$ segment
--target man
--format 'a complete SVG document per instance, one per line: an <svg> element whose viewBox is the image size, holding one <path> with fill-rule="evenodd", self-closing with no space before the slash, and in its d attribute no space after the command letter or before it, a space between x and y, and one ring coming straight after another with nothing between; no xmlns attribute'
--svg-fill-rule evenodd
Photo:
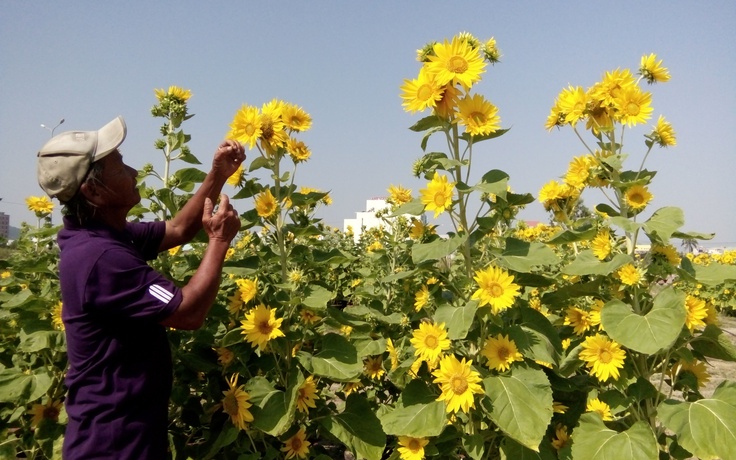
<svg viewBox="0 0 736 460"><path fill-rule="evenodd" d="M201 326L219 288L223 262L230 243L240 229L240 221L227 196L222 194L217 212L213 214L213 207L225 182L245 159L244 148L235 141L223 141L215 153L211 169L195 194L171 220L164 222L131 223L126 220L127 214L140 200L136 182L137 171L125 164L118 148L126 137L126 125L120 116L96 131L71 131L54 136L38 152L38 180L42 189L65 205L63 229L57 234L60 251L59 274L68 352L67 397L65 401L68 419L63 451L66 459L167 459L167 408L172 382L172 363L165 327L195 329ZM197 271L186 285L181 288L145 263L160 252L190 241L203 227L210 240Z"/></svg>

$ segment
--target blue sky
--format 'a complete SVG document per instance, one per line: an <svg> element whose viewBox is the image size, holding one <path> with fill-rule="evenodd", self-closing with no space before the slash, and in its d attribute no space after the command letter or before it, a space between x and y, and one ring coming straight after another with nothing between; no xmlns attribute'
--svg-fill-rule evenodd
<svg viewBox="0 0 736 460"><path fill-rule="evenodd" d="M677 205L685 210L685 230L717 234L711 244L736 246L736 149L732 134L736 123L736 29L736 2L723 0L701 3L681 1L555 2L428 1L418 2L283 1L279 2L191 1L165 2L99 2L91 1L6 1L0 7L0 198L0 211L11 215L11 225L36 221L23 202L26 196L43 194L35 179L35 153L51 134L39 124L54 126L62 117L67 121L55 131L96 129L118 115L124 116L130 129L122 150L129 165L139 168L146 162L161 165L160 155L153 147L161 122L149 114L155 100L153 89L176 85L191 89L190 112L196 115L183 126L192 136L191 149L206 166L241 104L260 106L276 97L301 106L313 116L313 128L301 137L313 151L312 159L298 169L296 183L331 191L334 203L319 213L327 224L342 228L342 221L365 209L365 200L384 195L389 184L401 184L417 193L426 183L411 176L411 165L421 154L421 135L407 129L422 116L402 111L399 85L419 71L415 50L430 41L447 39L464 30L483 40L494 36L503 54L501 63L489 68L477 90L499 107L503 127L512 128L504 137L478 145L474 155L476 173L498 168L510 174L513 191L537 194L543 184L563 174L571 158L586 152L571 130L547 132L543 126L554 99L566 85L591 86L606 71L622 67L636 71L642 54L656 53L673 76L669 83L652 86L654 118L662 113L676 129L678 146L652 152L645 167L658 172L650 189L656 197L648 209ZM645 151L642 135L651 129L645 126L627 132L628 168L637 169ZM543 208L536 202L521 213L522 219L547 221ZM253 207L248 199L235 203L240 213ZM583 195L589 208L600 202L598 197Z"/></svg>

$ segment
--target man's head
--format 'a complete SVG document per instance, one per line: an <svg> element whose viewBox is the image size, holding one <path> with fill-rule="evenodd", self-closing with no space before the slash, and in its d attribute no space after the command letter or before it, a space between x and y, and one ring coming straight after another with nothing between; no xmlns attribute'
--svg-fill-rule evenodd
<svg viewBox="0 0 736 460"><path fill-rule="evenodd" d="M98 130L94 131L68 131L55 136L48 141L38 152L37 173L39 185L49 196L58 198L60 202L65 203L74 197L93 163L105 157L118 148L126 137L127 129L123 118L119 116Z"/></svg>

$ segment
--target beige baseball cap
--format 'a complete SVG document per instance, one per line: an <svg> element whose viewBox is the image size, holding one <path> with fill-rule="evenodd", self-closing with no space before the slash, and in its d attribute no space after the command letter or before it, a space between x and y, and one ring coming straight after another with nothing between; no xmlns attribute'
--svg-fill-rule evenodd
<svg viewBox="0 0 736 460"><path fill-rule="evenodd" d="M103 158L118 148L126 137L127 129L124 119L119 116L96 131L67 131L53 137L38 151L37 173L39 185L49 196L58 198L60 202L67 202L75 195L88 171L92 163Z"/></svg>

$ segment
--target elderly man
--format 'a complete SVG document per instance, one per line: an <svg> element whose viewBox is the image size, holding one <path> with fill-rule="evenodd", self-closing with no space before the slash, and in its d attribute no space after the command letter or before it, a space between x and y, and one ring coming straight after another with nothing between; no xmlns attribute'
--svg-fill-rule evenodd
<svg viewBox="0 0 736 460"><path fill-rule="evenodd" d="M170 221L135 223L126 221L127 214L140 200L136 179L137 171L125 164L119 147L128 133L123 118L118 117L96 131L69 131L51 138L38 152L37 170L39 184L45 192L65 205L63 226L58 235L60 254L59 272L69 361L66 406L68 419L63 452L68 459L167 459L167 408L172 382L172 361L165 328L199 329L215 299L221 280L221 271L227 250L240 228L240 220L226 195L220 195L223 184L245 159L244 148L234 141L223 141L215 152L211 170L195 194ZM210 240L200 265L187 284L181 288L146 264L160 252L190 241L203 227ZM213 213L214 202L220 197L218 212Z"/></svg>

